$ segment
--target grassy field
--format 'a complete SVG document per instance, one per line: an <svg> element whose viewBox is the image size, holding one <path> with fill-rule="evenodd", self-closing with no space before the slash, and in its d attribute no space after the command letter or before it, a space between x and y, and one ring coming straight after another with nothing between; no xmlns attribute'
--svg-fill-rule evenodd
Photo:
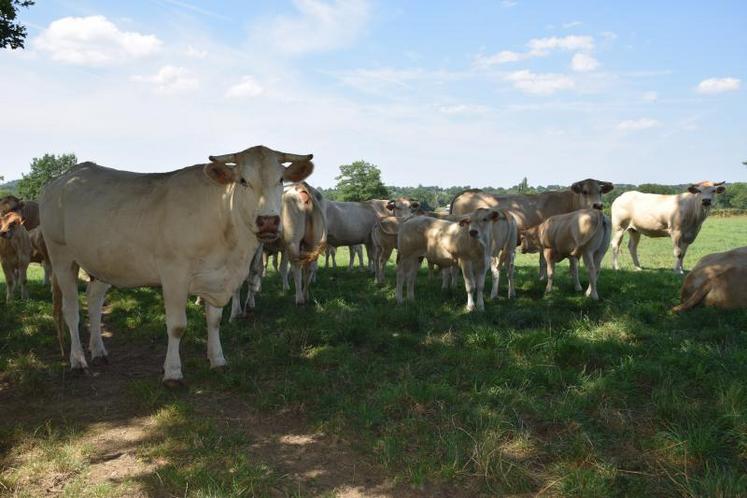
<svg viewBox="0 0 747 498"><path fill-rule="evenodd" d="M310 305L296 308L291 295L281 295L277 274L269 275L252 318L221 328L229 369L211 372L205 357L206 330L200 307L189 305L189 328L181 349L188 388L171 393L160 386L160 369L166 349L164 314L158 290L112 290L108 298L105 339L112 361L89 377L73 377L60 360L53 329L49 290L42 287L38 267L32 273L31 300L0 305L0 494L15 496L287 496L382 495L411 496L541 495L551 496L747 496L747 310L728 312L701 308L677 317L668 310L678 302L681 278L672 273L673 258L669 239L643 239L639 250L644 272L633 273L626 249L622 257L624 271L612 272L606 256L600 279L600 302L590 302L573 290L565 262L559 269L556 294L543 299L543 283L536 280L536 258L518 257L517 300L488 302L484 313L465 314L463 288L445 294L421 269L414 305L396 306L393 299L393 266L388 269L388 286L376 287L366 273L321 268ZM705 254L747 244L747 217L709 219L684 262L689 269Z"/></svg>

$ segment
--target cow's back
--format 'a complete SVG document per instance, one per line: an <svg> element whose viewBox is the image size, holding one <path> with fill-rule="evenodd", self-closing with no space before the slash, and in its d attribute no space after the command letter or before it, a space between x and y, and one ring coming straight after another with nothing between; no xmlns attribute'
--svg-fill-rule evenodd
<svg viewBox="0 0 747 498"><path fill-rule="evenodd" d="M346 245L353 245L367 242L370 238L371 231L376 221L379 217L371 204L359 202L326 201L324 206L327 229L328 242L335 247Z"/></svg>
<svg viewBox="0 0 747 498"><path fill-rule="evenodd" d="M649 236L662 236L667 235L678 208L679 195L669 195L645 193L634 191L627 191L614 200L611 207L612 222L615 227L629 228Z"/></svg>
<svg viewBox="0 0 747 498"><path fill-rule="evenodd" d="M468 214L479 208L486 208L491 209L498 208L510 211L516 221L518 229L522 230L539 224L551 216L567 213L576 209L573 202L573 193L569 191L551 191L538 194L524 195L520 194L504 196L497 196L478 190L468 190L456 196L452 202L451 209L452 214Z"/></svg>
<svg viewBox="0 0 747 498"><path fill-rule="evenodd" d="M701 258L684 280L681 292L682 309L688 309L701 303L705 305L728 309L743 308L747 307L747 246L724 252L710 254Z"/></svg>
<svg viewBox="0 0 747 498"><path fill-rule="evenodd" d="M610 225L601 211L592 209L585 209L549 217L541 226L540 233L541 244L545 247L549 247L559 254L566 256L572 255L577 256L586 250L589 244L593 245L592 249L596 250L605 240L609 242Z"/></svg>

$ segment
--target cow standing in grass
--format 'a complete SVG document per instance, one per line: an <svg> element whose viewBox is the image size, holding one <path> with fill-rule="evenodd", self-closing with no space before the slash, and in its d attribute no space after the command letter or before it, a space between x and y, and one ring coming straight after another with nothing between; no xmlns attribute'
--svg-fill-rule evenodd
<svg viewBox="0 0 747 498"><path fill-rule="evenodd" d="M532 252L541 251L547 263L547 277L546 294L552 291L556 263L566 258L570 260L571 271L576 291L582 291L578 273L578 258L582 257L589 276L589 285L586 292L586 296L598 301L597 281L602 260L608 248L611 230L609 220L599 209L583 209L569 213L553 216L536 226L522 231L522 252Z"/></svg>
<svg viewBox="0 0 747 498"><path fill-rule="evenodd" d="M79 308L77 286L77 267L81 267L94 277L88 288L91 356L94 362L106 360L107 353L101 338L101 308L106 292L112 285L125 288L149 286L162 288L168 338L163 380L166 385L180 384L183 377L179 351L180 340L186 329L186 304L189 295L198 295L205 303L208 333L207 354L212 368L226 365L220 342L219 331L222 309L246 277L259 243L278 239L280 224L280 203L284 181L301 181L313 171L312 155L289 154L258 146L236 153L210 157L210 162L165 173L144 174L110 169L89 162L80 164L50 183L40 197L41 226L55 277L54 308L59 332L63 316L71 335L70 365L74 370L88 367L79 337Z"/></svg>
<svg viewBox="0 0 747 498"><path fill-rule="evenodd" d="M398 229L400 221L410 216L420 208L420 203L403 197L389 201L386 207L393 215L377 219L372 229L371 237L376 256L375 265L375 279L377 283L384 284L384 274L386 265L390 258L393 251L397 246L397 241Z"/></svg>
<svg viewBox="0 0 747 498"><path fill-rule="evenodd" d="M690 185L687 192L675 195L667 195L643 193L636 191L625 192L612 203L612 223L613 227L612 246L612 260L614 269L620 269L618 260L621 242L626 231L630 234L628 246L632 258L635 270L641 271L637 250L641 234L651 237L671 237L675 260L674 271L680 274L684 273L683 261L689 245L693 243L710 211L715 195L725 192L724 182L717 183L706 181Z"/></svg>
<svg viewBox="0 0 747 498"><path fill-rule="evenodd" d="M0 260L6 283L6 302L10 301L15 293L15 288L19 288L21 299L27 299L28 295L26 286L27 280L27 270L31 261L32 249L31 241L20 214L14 210L0 216Z"/></svg>

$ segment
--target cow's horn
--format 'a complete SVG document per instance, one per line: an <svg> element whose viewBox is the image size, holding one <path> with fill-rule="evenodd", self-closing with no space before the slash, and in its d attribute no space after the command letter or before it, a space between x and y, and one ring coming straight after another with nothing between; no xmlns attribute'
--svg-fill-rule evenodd
<svg viewBox="0 0 747 498"><path fill-rule="evenodd" d="M726 183L726 181L721 181L723 182L714 183L715 187L716 186L722 185Z"/></svg>
<svg viewBox="0 0 747 498"><path fill-rule="evenodd" d="M313 154L302 155L282 152L276 152L279 162L283 163L290 162L297 162L308 161L313 158Z"/></svg>
<svg viewBox="0 0 747 498"><path fill-rule="evenodd" d="M221 155L213 156L214 155L209 156L209 160L212 162L227 163L236 163L236 161L235 154L223 154L225 155Z"/></svg>

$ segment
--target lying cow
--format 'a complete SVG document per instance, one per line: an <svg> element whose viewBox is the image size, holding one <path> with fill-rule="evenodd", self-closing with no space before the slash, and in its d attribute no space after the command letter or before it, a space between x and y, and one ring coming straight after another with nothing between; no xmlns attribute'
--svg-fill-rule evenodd
<svg viewBox="0 0 747 498"><path fill-rule="evenodd" d="M677 312L685 311L701 304L707 306L728 309L747 308L747 246L728 251L707 255L700 260L684 280L681 291L681 304L671 310Z"/></svg>
<svg viewBox="0 0 747 498"><path fill-rule="evenodd" d="M94 362L105 360L107 355L100 333L102 304L107 290L112 285L126 288L146 286L162 288L168 336L168 348L164 364L164 384L177 385L183 379L179 350L180 340L186 329L186 303L190 295L200 296L205 303L208 333L207 354L212 368L226 365L220 342L219 331L222 309L246 277L259 243L278 239L280 223L280 204L284 181L300 182L312 172L311 155L289 154L258 146L235 153L210 157L210 163L197 165L166 173L143 174L105 168L90 162L79 164L47 185L40 198L41 228L53 268L55 288L53 299L56 322L61 333L63 315L71 336L70 364L73 369L88 369L78 331L79 324L77 278L78 265L95 278L89 286L88 303L91 336L90 349Z"/></svg>
<svg viewBox="0 0 747 498"><path fill-rule="evenodd" d="M6 286L6 301L9 303L15 293L16 287L19 287L21 298L25 300L28 296L26 285L27 281L27 269L31 260L32 249L29 234L25 228L21 215L15 211L10 211L0 217L0 260L5 278Z"/></svg>
<svg viewBox="0 0 747 498"><path fill-rule="evenodd" d="M402 221L399 227L397 247L398 251L396 290L396 299L398 303L403 303L403 286L407 284L407 300L414 300L414 288L416 276L423 257L445 269L455 265L462 269L467 295L467 311L484 310L483 288L490 257L490 232L493 224L500 216L498 211L487 209L479 209L457 221L444 220L423 216L414 216Z"/></svg>
<svg viewBox="0 0 747 498"><path fill-rule="evenodd" d="M610 222L599 209L582 209L570 213L552 216L539 225L522 231L522 252L531 252L542 251L547 264L547 293L552 292L555 264L566 258L570 260L574 286L577 291L582 290L578 274L578 258L582 257L589 276L589 286L586 292L586 296L598 301L597 282L598 274L601 269L601 262L607 250L611 234Z"/></svg>
<svg viewBox="0 0 747 498"><path fill-rule="evenodd" d="M708 215L715 195L725 192L724 182L717 183L706 181L690 185L687 192L675 195L666 195L643 193L635 191L625 192L612 203L612 223L613 227L612 248L613 269L619 269L618 259L621 242L626 231L629 233L629 250L636 270L641 270L637 252L637 248L641 234L651 237L671 237L674 249L675 262L674 271L680 274L684 273L683 260L689 245L693 243L699 232L702 224Z"/></svg>
<svg viewBox="0 0 747 498"><path fill-rule="evenodd" d="M317 191L304 182L288 186L283 193L281 211L281 236L279 241L282 256L280 266L281 281L284 290L289 289L288 276L288 265L290 264L294 279L296 304L305 304L309 298L309 289L318 257L324 250L327 234L324 213L319 202L320 197Z"/></svg>

